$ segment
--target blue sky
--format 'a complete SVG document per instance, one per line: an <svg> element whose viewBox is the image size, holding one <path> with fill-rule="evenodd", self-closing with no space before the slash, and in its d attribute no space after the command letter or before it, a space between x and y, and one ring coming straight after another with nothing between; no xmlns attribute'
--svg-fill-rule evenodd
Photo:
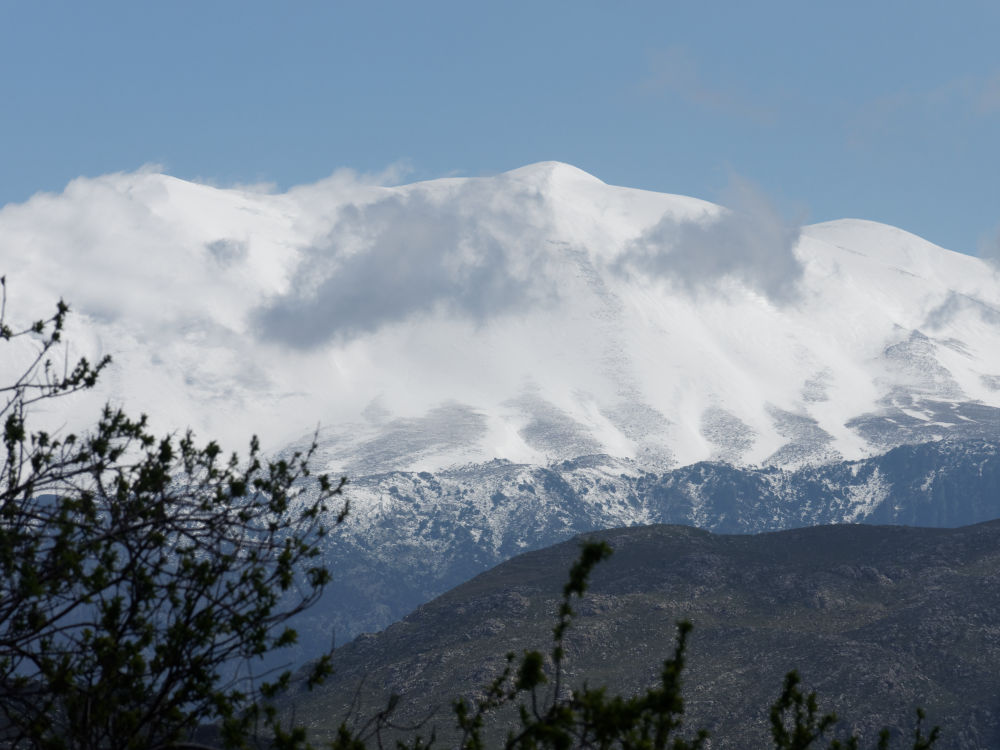
<svg viewBox="0 0 1000 750"><path fill-rule="evenodd" d="M0 204L25 200L39 190L59 190L71 179L159 164L171 175L221 184L270 181L279 189L319 179L344 166L372 173L403 163L406 181L442 176L490 174L550 158L572 163L607 182L721 201L735 177L760 185L790 219L810 221L856 216L895 224L951 249L974 253L981 243L997 244L1000 208L1000 2L538 2L283 2L60 3L0 1Z"/></svg>

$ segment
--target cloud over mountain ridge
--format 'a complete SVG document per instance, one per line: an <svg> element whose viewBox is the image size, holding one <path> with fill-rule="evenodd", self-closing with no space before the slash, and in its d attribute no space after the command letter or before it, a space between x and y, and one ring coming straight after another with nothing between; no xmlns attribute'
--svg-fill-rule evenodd
<svg viewBox="0 0 1000 750"><path fill-rule="evenodd" d="M274 449L322 424L326 462L335 470L429 469L497 457L534 464L600 452L659 467L712 458L738 463L794 465L867 455L897 444L944 436L951 430L991 421L1000 399L1000 282L990 266L882 224L850 220L800 227L788 223L749 185L740 186L728 209L691 198L611 186L567 164L545 162L487 178L451 178L388 188L348 172L282 193L209 187L148 171L75 180L64 191L0 209L0 244L11 289L10 309L34 318L61 296L79 313L71 335L78 352L111 352L118 362L103 391L79 405L81 423L109 396L134 411L148 411L159 429L192 428L230 442L259 431Z"/></svg>

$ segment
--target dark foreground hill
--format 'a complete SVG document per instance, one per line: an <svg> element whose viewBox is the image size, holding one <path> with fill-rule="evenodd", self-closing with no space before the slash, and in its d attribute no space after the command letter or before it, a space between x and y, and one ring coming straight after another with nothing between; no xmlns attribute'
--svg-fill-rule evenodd
<svg viewBox="0 0 1000 750"><path fill-rule="evenodd" d="M656 682L662 660L673 651L676 620L687 618L694 623L686 673L687 727L710 729L714 748L767 747L767 711L787 670L799 669L806 686L818 692L823 710L836 710L850 728L870 738L883 726L909 732L918 705L943 729L942 748L1000 748L1000 520L957 529L840 525L753 535L718 535L688 527L654 526L613 530L589 535L610 542L616 553L596 570L567 642L570 679L629 693ZM433 600L380 634L362 636L335 652L335 675L319 692L295 694L296 714L321 734L332 731L347 714L370 716L394 692L401 696L396 719L404 724L438 708L433 720L439 738L448 739L453 697L474 694L500 671L507 651L548 647L560 590L580 544L575 540L516 557Z"/></svg>

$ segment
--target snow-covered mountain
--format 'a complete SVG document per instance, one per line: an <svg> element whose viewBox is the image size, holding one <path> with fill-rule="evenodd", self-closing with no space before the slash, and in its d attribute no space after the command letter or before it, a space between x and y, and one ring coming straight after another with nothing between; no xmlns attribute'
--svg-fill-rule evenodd
<svg viewBox="0 0 1000 750"><path fill-rule="evenodd" d="M117 363L98 394L78 401L76 419L85 424L108 397L150 415L157 430L192 428L236 447L256 431L273 450L302 439L320 425L325 468L358 476L393 470L432 471L499 458L535 466L595 453L631 460L637 469L660 470L709 459L740 465L799 466L874 456L894 446L953 436L995 436L1000 404L1000 277L982 260L941 249L899 229L857 219L790 227L750 188L730 210L691 198L611 186L569 165L545 162L489 178L445 179L386 188L346 173L280 194L256 188L221 189L149 171L76 180L61 194L44 194L0 210L0 260L11 291L10 311L34 318L63 296L77 311L71 336L76 352L113 354Z"/></svg>
<svg viewBox="0 0 1000 750"><path fill-rule="evenodd" d="M221 189L148 171L73 181L63 192L0 208L0 271L8 276L10 314L27 321L47 314L60 296L72 303L69 356L113 354L116 363L96 392L38 417L65 429L90 425L107 398L150 416L157 431L193 429L237 449L255 431L271 451L291 450L319 431L321 468L350 476L351 515L325 552L334 576L331 594L303 627L304 657L327 644L332 623L340 638L386 625L432 596L513 555L595 529L665 521L743 533L838 521L954 525L996 517L1000 466L1000 276L983 261L941 249L899 229L856 219L791 227L749 187L729 209L689 198L610 186L566 164L541 163L490 178L448 179L387 188L346 173L280 194L256 188ZM21 363L8 351L0 375L8 383Z"/></svg>

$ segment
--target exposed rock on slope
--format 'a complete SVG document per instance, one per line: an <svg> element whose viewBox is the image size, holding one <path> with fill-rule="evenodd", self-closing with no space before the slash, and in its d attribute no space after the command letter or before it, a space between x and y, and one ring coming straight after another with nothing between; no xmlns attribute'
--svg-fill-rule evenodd
<svg viewBox="0 0 1000 750"><path fill-rule="evenodd" d="M980 441L958 441L900 447L876 458L787 471L771 468L750 469L705 462L663 473L642 472L634 464L596 455L543 468L497 461L438 473L391 473L362 478L348 486L353 514L332 539L326 555L335 577L328 594L303 626L311 648L327 646L332 628L341 642L361 632L382 629L425 601L518 553L550 545L582 532L619 526L658 523L689 524L719 532L746 533L842 522L928 526L959 526L1000 517L1000 444Z"/></svg>

